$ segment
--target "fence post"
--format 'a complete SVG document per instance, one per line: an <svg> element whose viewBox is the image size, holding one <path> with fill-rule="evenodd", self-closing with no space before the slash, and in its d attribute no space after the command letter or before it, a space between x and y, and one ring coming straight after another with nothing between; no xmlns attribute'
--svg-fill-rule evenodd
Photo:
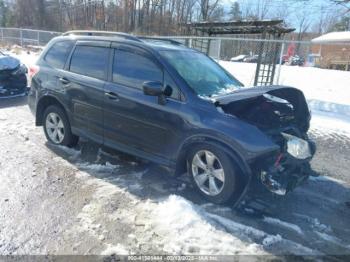
<svg viewBox="0 0 350 262"><path fill-rule="evenodd" d="M39 47L40 45L40 31L38 31L37 34L37 41Z"/></svg>
<svg viewBox="0 0 350 262"><path fill-rule="evenodd" d="M4 32L2 27L1 29L1 37L3 43L4 41Z"/></svg>
<svg viewBox="0 0 350 262"><path fill-rule="evenodd" d="M277 74L276 84L278 85L280 82L280 77L282 65L284 52L285 48L285 42L282 43L282 44L280 56L279 61L279 66Z"/></svg>
<svg viewBox="0 0 350 262"><path fill-rule="evenodd" d="M220 60L221 56L221 45L222 39L219 39L218 42L218 60Z"/></svg>
<svg viewBox="0 0 350 262"><path fill-rule="evenodd" d="M192 48L192 38L190 38L189 41L189 48Z"/></svg>
<svg viewBox="0 0 350 262"><path fill-rule="evenodd" d="M20 31L20 44L23 48L23 32L21 28Z"/></svg>
<svg viewBox="0 0 350 262"><path fill-rule="evenodd" d="M306 52L304 66L309 66L309 55L311 47L310 44L307 44Z"/></svg>

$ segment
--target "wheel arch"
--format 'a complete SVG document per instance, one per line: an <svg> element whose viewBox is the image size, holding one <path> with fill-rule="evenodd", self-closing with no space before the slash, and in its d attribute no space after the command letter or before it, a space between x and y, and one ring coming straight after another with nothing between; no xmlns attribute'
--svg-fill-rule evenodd
<svg viewBox="0 0 350 262"><path fill-rule="evenodd" d="M203 143L210 144L219 147L223 150L236 162L243 173L248 176L251 176L252 172L251 168L238 152L236 149L228 145L224 142L212 137L204 136L199 137L195 137L190 139L184 143L179 151L176 163L176 174L180 175L184 173L187 169L187 163L186 158L189 151L193 146Z"/></svg>
<svg viewBox="0 0 350 262"><path fill-rule="evenodd" d="M44 113L47 107L52 106L50 105L55 105L59 107L63 110L67 117L68 119L68 115L66 110L62 103L55 97L50 95L45 95L47 96L43 96L38 102L36 110L36 126L42 126L43 124Z"/></svg>
<svg viewBox="0 0 350 262"><path fill-rule="evenodd" d="M238 164L238 168L241 170L239 178L240 183L242 183L240 189L238 193L240 197L237 200L234 205L238 204L244 196L248 189L253 175L253 173L250 167L247 162L240 155L236 149L219 140L215 138L211 137L201 136L203 137L197 137L185 142L181 148L178 155L176 167L175 172L176 175L181 175L188 171L188 167L187 156L193 146L205 143L205 144L209 144L215 146L219 148L228 154L228 156Z"/></svg>

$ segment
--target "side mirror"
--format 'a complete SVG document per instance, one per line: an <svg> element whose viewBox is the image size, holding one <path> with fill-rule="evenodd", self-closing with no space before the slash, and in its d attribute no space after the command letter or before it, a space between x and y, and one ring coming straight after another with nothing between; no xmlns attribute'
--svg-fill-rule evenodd
<svg viewBox="0 0 350 262"><path fill-rule="evenodd" d="M170 97L172 94L172 88L169 86L164 87L162 83L160 82L144 82L143 85L143 91L145 95L153 96L157 96L158 98L158 103L162 105L166 104L166 97Z"/></svg>
<svg viewBox="0 0 350 262"><path fill-rule="evenodd" d="M164 94L163 87L162 83L158 82L144 82L143 85L143 91L145 95L152 96L159 96Z"/></svg>

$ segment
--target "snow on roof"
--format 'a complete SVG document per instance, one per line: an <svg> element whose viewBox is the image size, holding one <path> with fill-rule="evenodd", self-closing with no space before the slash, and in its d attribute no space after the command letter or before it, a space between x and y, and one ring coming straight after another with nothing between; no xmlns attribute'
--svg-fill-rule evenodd
<svg viewBox="0 0 350 262"><path fill-rule="evenodd" d="M313 43L342 43L346 42L350 43L350 31L346 31L344 32L334 32L323 35L312 40Z"/></svg>

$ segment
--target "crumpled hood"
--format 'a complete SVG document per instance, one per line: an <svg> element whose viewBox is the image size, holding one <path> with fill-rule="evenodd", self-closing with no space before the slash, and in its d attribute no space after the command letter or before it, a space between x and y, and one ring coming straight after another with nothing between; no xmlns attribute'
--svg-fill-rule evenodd
<svg viewBox="0 0 350 262"><path fill-rule="evenodd" d="M15 69L20 66L20 62L17 58L10 56L4 55L0 55L0 70L11 70Z"/></svg>
<svg viewBox="0 0 350 262"><path fill-rule="evenodd" d="M290 92L301 93L303 96L302 92L298 89L292 87L282 86L263 86L261 87L257 87L241 88L234 92L220 96L214 97L213 100L214 100L221 104L221 105L236 101L241 100L257 97L266 94L277 96L276 93L282 94L283 93Z"/></svg>
<svg viewBox="0 0 350 262"><path fill-rule="evenodd" d="M287 101L292 104L295 110L296 116L298 120L299 126L302 130L306 132L309 127L310 118L311 118L309 109L304 95L302 91L298 89L292 87L282 86L265 86L261 87L243 88L232 93L226 95L220 96L213 98L215 105L220 106L226 106L233 103L237 102L248 101L262 96L267 94L273 96L280 98Z"/></svg>

